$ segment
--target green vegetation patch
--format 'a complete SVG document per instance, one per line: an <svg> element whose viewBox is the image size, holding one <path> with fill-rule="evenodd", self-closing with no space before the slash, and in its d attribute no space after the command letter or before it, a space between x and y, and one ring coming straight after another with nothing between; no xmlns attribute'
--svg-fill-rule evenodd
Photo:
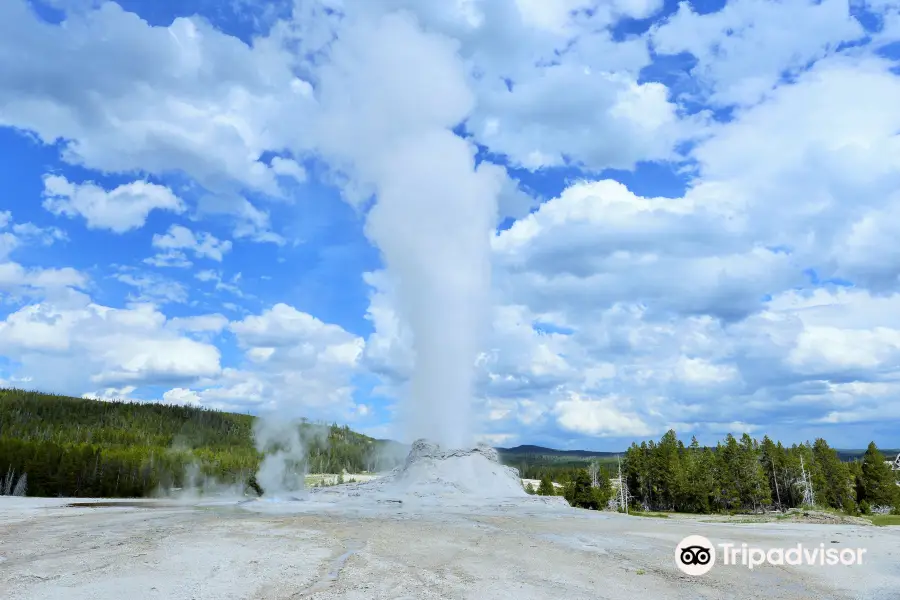
<svg viewBox="0 0 900 600"><path fill-rule="evenodd" d="M254 486L253 474L257 471L261 456L254 446L252 433L255 417L194 407L134 402L106 402L12 389L0 389L0 494L22 492L30 496L127 498L152 496L159 491L212 482L222 485ZM299 424L302 439L307 440L307 469L321 473L361 472L394 466L384 464L380 450L389 442L383 442L333 424L303 422Z"/></svg>
<svg viewBox="0 0 900 600"><path fill-rule="evenodd" d="M875 526L900 526L900 515L879 514L877 515L870 515L866 516Z"/></svg>
<svg viewBox="0 0 900 600"><path fill-rule="evenodd" d="M900 513L900 488L896 485L898 473L892 472L884 454L872 443L857 461L843 462L839 454L823 439L787 447L766 437L759 441L745 433L738 438L729 434L714 447L702 447L694 437L688 446L671 430L658 440L632 444L623 457L624 484L633 505L652 511L665 512L767 515L776 510L786 510L812 505L808 510L835 511L845 515L867 514L878 507L886 507Z"/></svg>

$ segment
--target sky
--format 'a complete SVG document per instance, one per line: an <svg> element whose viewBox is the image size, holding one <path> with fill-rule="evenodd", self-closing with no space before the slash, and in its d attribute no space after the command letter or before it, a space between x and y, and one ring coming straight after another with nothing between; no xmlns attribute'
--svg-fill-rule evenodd
<svg viewBox="0 0 900 600"><path fill-rule="evenodd" d="M494 444L616 450L671 429L709 444L730 432L797 442L823 437L836 447L900 446L900 8L900 0L753 0L678 2L651 0L185 0L5 0L0 3L0 385L95 398L155 401L339 422L376 437L397 437L398 399L408 392L414 359L410 329L379 244L398 235L441 236L412 211L381 214L377 233L368 222L390 176L448 198L446 216L459 221L455 195L475 193L465 183L481 177L489 214L490 293L475 370L474 409L480 437ZM419 259L457 277L451 254L435 261L425 251Z"/></svg>

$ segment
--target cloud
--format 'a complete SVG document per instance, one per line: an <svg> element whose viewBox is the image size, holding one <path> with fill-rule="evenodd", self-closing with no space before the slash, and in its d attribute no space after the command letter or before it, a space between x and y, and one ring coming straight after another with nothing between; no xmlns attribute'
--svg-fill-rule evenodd
<svg viewBox="0 0 900 600"><path fill-rule="evenodd" d="M166 187L142 181L137 181L119 186L109 192L92 182L78 184L69 182L65 177L57 175L45 175L44 180L44 208L56 215L72 217L80 216L84 218L88 227L92 229L107 229L120 234L143 226L150 212L154 210L164 210L180 213L185 210L183 202Z"/></svg>
<svg viewBox="0 0 900 600"><path fill-rule="evenodd" d="M479 364L483 371L481 379L485 394L490 397L519 399L523 396L535 396L549 394L576 377L576 367L571 363L569 335L538 332L535 327L538 317L523 305L504 305L494 307L493 324L493 336L489 345L489 350L482 355Z"/></svg>
<svg viewBox="0 0 900 600"><path fill-rule="evenodd" d="M579 0L543 4L524 0L449 4L439 1L377 0L343 6L345 18L335 27L340 39L357 39L356 23L394 17L398 9L414 16L425 29L453 42L463 60L472 67L468 75L469 93L466 128L477 141L516 165L531 169L572 163L596 170L607 168L631 168L637 161L674 158L674 146L687 135L665 85L658 82L638 82L641 69L652 62L645 38L616 42L607 28L623 16L641 17L657 11L660 2L618 2L600 6ZM417 103L413 86L386 110L405 113L384 119L388 123L407 123L412 116L449 102L456 96L440 94L424 106ZM404 75L416 85L430 81L441 69L440 63L431 61L430 72ZM423 65L434 58L424 53L416 62ZM370 42L372 49L391 47L374 41ZM378 92L392 93L381 81ZM369 128L382 119L366 119Z"/></svg>
<svg viewBox="0 0 900 600"><path fill-rule="evenodd" d="M234 237L282 245L285 239L270 230L268 212L251 204L241 192L248 190L271 197L286 198L285 181L303 182L306 170L293 158L279 155L267 161L261 158L268 149L280 151L307 137L314 105L311 85L293 75L296 59L286 48L287 40L260 38L251 46L215 28L203 17L177 18L168 26L154 26L112 1L67 11L60 26L41 20L27 0L12 0L0 6L0 18L14 34L0 40L0 81L0 125L28 132L47 145L58 144L64 163L107 173L145 173L160 177L181 173L200 186L198 213L229 215L234 219ZM85 217L90 228L106 228L118 233L140 227L153 207L182 213L184 204L165 188L144 182L132 182L107 192L95 184L71 184L62 176L50 176L46 207L56 214ZM185 262L176 255L163 255L150 263L181 266ZM51 54L66 60L44 60Z"/></svg>
<svg viewBox="0 0 900 600"><path fill-rule="evenodd" d="M719 207L692 199L644 198L633 195L624 185L614 181L579 182L566 189L561 196L544 203L539 209L493 237L499 285L510 301L524 302L537 311L583 311L638 299L662 311L672 311L682 314L714 314L728 319L739 318L752 312L766 292L801 282L803 276L790 255L767 248L762 241L748 238Z"/></svg>
<svg viewBox="0 0 900 600"><path fill-rule="evenodd" d="M136 389L136 386L125 386L120 388L111 387L98 390L94 392L89 392L82 394L82 398L95 400L108 401L129 401L133 402L138 400L130 396Z"/></svg>
<svg viewBox="0 0 900 600"><path fill-rule="evenodd" d="M664 2L661 0L616 0L611 4L624 16L636 19L645 19L652 16L663 8Z"/></svg>
<svg viewBox="0 0 900 600"><path fill-rule="evenodd" d="M168 320L168 326L177 331L218 333L225 329L229 322L227 318L220 314L209 314L187 317L176 317Z"/></svg>
<svg viewBox="0 0 900 600"><path fill-rule="evenodd" d="M20 293L29 293L35 291L47 291L68 288L84 288L90 279L86 275L70 267L58 268L27 268L17 263L11 262L0 263L0 290L11 294Z"/></svg>
<svg viewBox="0 0 900 600"><path fill-rule="evenodd" d="M205 283L214 282L214 289L217 291L225 291L239 298L245 299L254 297L253 295L243 291L239 285L242 275L239 271L229 279L225 279L222 273L211 270L203 270L195 273L194 277L198 280Z"/></svg>
<svg viewBox="0 0 900 600"><path fill-rule="evenodd" d="M231 324L230 329L237 337L242 346L249 349L264 348L282 349L289 353L295 351L305 354L308 359L352 366L356 364L363 347L363 340L348 333L340 327L324 323L311 315L301 312L286 304L279 303L257 315L251 316ZM307 350L317 350L316 354L308 353Z"/></svg>
<svg viewBox="0 0 900 600"><path fill-rule="evenodd" d="M367 416L368 409L360 408L354 398L353 377L360 372L359 363L365 341L335 325L326 323L287 304L277 304L259 313L229 324L228 329L236 336L247 362L239 368L225 368L220 375L200 380L190 388L175 388L164 394L164 401L200 404L204 406L233 410L267 412L275 410L283 417L332 418L339 414L342 419L353 420ZM181 328L185 326L180 322L172 325Z"/></svg>
<svg viewBox="0 0 900 600"><path fill-rule="evenodd" d="M162 399L163 403L175 405L192 406L201 406L201 396L196 392L188 389L177 387L169 390L164 393Z"/></svg>
<svg viewBox="0 0 900 600"><path fill-rule="evenodd" d="M114 279L135 289L137 294L129 294L128 299L133 302L160 304L174 303L183 304L188 301L189 291L187 287L180 282L149 272L143 272L133 269L123 269L122 271L114 275Z"/></svg>
<svg viewBox="0 0 900 600"><path fill-rule="evenodd" d="M572 162L594 170L609 168L629 169L641 160L662 160L674 158L674 147L681 137L675 104L669 102L667 87L655 82L638 84L632 74L596 71L585 65L563 63L543 68L508 89L502 82L483 92L478 110L469 123L479 142L508 157L515 164L533 170ZM563 96L558 91L563 89L568 90Z"/></svg>
<svg viewBox="0 0 900 600"><path fill-rule="evenodd" d="M594 370L604 365L608 376L593 381L569 378L561 389L596 395L624 394L633 399L630 410L657 433L669 425L706 434L736 425L791 434L784 422L814 420L861 423L874 418L872 386L887 385L897 376L896 323L890 312L900 272L890 243L897 188L895 111L897 79L891 61L851 52L824 58L790 84L777 88L762 103L735 112L733 120L715 126L691 152L698 164L694 180L682 198L643 198L612 181L577 182L493 240L501 298L523 304L536 313L554 313L556 322L572 331L565 354L567 362ZM810 286L810 266L819 280L837 277L856 283L859 289ZM547 406L546 392L534 397Z"/></svg>
<svg viewBox="0 0 900 600"><path fill-rule="evenodd" d="M166 252L161 256L173 256L172 252L177 252L181 250L187 250L191 252L198 258L207 258L221 263L225 254L231 250L232 244L229 240L220 240L210 233L204 232L195 233L186 227L178 225L171 225L166 234L154 234L152 241L152 246ZM180 254L174 254L177 258Z"/></svg>
<svg viewBox="0 0 900 600"><path fill-rule="evenodd" d="M184 252L176 250L168 250L147 258L142 261L145 264L161 268L188 268L194 265L187 257Z"/></svg>
<svg viewBox="0 0 900 600"><path fill-rule="evenodd" d="M6 259L19 244L18 238L13 234L9 232L2 232L0 235L0 260Z"/></svg>
<svg viewBox="0 0 900 600"><path fill-rule="evenodd" d="M397 384L411 376L414 365L415 356L412 345L412 334L408 325L396 311L393 286L383 271L363 274L365 281L371 287L366 317L371 324L373 331L366 341L363 358L367 369L382 376L387 380Z"/></svg>
<svg viewBox="0 0 900 600"><path fill-rule="evenodd" d="M694 11L689 2L680 2L676 13L652 30L652 40L655 52L667 54L691 53L698 61L691 71L693 81L700 85L707 100L714 105L749 105L757 103L788 78L803 72L809 64L835 53L841 43L861 39L865 34L863 27L850 13L850 4L845 0L789 0L785 2L772 2L768 0L733 0L720 10L703 14Z"/></svg>
<svg viewBox="0 0 900 600"><path fill-rule="evenodd" d="M3 86L0 95L0 123L33 132L48 145L62 140L65 161L106 172L184 172L202 184L213 186L233 179L252 189L278 194L275 168L257 160L264 149L282 147L309 100L309 86L296 79L291 72L291 55L263 39L255 48L219 31L202 18L177 18L167 27L153 26L111 1L90 9L67 12L63 27L42 21L25 0L10 0L0 8L0 20L9 26L1 44ZM39 54L28 49L43 48Z"/></svg>
<svg viewBox="0 0 900 600"><path fill-rule="evenodd" d="M183 337L166 327L166 317L149 304L137 305L124 309L117 309L95 304L83 296L62 304L48 301L25 306L10 314L0 324L0 339L5 355L20 364L19 373L40 379L43 388L66 393L95 393L98 388L132 386L131 391L142 385L153 385L189 381L218 374L220 370L220 351L214 346Z"/></svg>
<svg viewBox="0 0 900 600"><path fill-rule="evenodd" d="M891 248L869 242L891 237L891 216L896 208L896 191L900 182L896 149L900 146L900 121L892 107L900 100L900 79L892 71L894 64L886 59L849 54L821 60L792 85L779 88L768 102L739 113L732 122L719 126L711 137L693 150L702 178L687 195L730 207L733 220L769 246L787 248L797 260L816 270L823 279L838 277L883 291L895 286L899 265Z"/></svg>
<svg viewBox="0 0 900 600"><path fill-rule="evenodd" d="M23 245L36 245L49 246L57 242L67 241L68 237L65 232L55 227L40 227L30 222L20 223L14 223L11 211L0 211L0 261L4 260L16 249Z"/></svg>
<svg viewBox="0 0 900 600"><path fill-rule="evenodd" d="M197 213L200 218L223 215L233 218L233 236L238 239L245 239L261 243L271 243L281 247L287 242L282 236L272 231L271 219L269 213L256 207L244 197L225 194L204 196L199 200Z"/></svg>
<svg viewBox="0 0 900 600"><path fill-rule="evenodd" d="M900 320L892 314L900 304L900 294L896 293L886 296L872 296L869 292L841 290L830 293L819 290L811 294L787 293L773 300L773 309L783 313L790 311L796 314L803 326L787 356L787 362L799 372L828 379L842 375L866 372L872 377L896 371L900 354Z"/></svg>
<svg viewBox="0 0 900 600"><path fill-rule="evenodd" d="M37 226L32 223L14 223L11 211L0 211L0 291L9 294L9 299L17 299L24 296L33 296L48 293L57 293L70 288L85 288L90 280L87 275L71 267L56 268L26 267L9 259L10 255L16 251L25 250L30 246L37 245L48 246L68 239L67 235L60 229L53 227L46 228Z"/></svg>
<svg viewBox="0 0 900 600"><path fill-rule="evenodd" d="M293 159L285 158L276 156L272 160L270 164L273 171L276 175L294 178L295 182L303 182L307 180L307 174L304 168Z"/></svg>
<svg viewBox="0 0 900 600"><path fill-rule="evenodd" d="M561 426L569 431L595 436L612 435L618 437L641 437L651 435L654 431L645 424L637 414L627 411L628 401L622 398L610 397L599 399L586 398L572 393L567 399L561 400L555 404L554 411Z"/></svg>

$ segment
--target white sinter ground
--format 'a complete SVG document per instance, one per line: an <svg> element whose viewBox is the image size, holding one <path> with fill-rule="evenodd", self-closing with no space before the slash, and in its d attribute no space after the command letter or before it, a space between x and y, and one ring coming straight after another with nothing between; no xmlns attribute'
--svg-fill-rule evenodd
<svg viewBox="0 0 900 600"><path fill-rule="evenodd" d="M857 524L827 525L785 522L738 525L702 517L644 518L570 508L562 499L524 495L515 471L499 465L493 452L485 448L446 452L431 444L417 442L406 464L376 481L310 490L299 500L216 498L203 501L138 500L128 502L0 497L0 596L5 600L185 600L390 599L394 600L463 599L640 599L895 600L900 589L900 534L897 530ZM700 534L716 543L733 542L768 548L803 545L867 549L865 564L852 567L718 567L700 578L683 575L674 564L674 549L684 536Z"/></svg>

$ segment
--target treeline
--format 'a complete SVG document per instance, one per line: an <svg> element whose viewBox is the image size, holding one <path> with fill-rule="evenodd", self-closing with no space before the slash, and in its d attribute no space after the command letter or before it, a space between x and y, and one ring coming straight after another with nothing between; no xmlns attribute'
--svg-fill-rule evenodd
<svg viewBox="0 0 900 600"><path fill-rule="evenodd" d="M0 389L0 494L24 493L30 496L99 497L147 497L163 490L212 484L245 487L262 460L253 443L252 432L254 417L193 407L127 402L104 402L18 390ZM310 472L357 472L390 466L391 455L382 451L384 444L345 427L304 422L300 424L302 438L307 441L307 467Z"/></svg>
<svg viewBox="0 0 900 600"><path fill-rule="evenodd" d="M545 455L530 455L506 456L501 452L500 457L503 464L517 468L522 478L540 480L546 477L558 482L568 481L575 477L577 473L586 469L592 464L598 464L609 475L613 474L617 459L608 457L578 458L565 458L549 457Z"/></svg>
<svg viewBox="0 0 900 600"><path fill-rule="evenodd" d="M850 514L867 513L873 510L900 511L900 491L896 475L885 462L886 458L872 442L860 460L842 463L837 452L822 439L786 447L765 437L760 442L746 434L737 439L730 434L713 448L700 446L695 438L686 447L673 431L669 431L658 441L631 445L623 457L623 477L632 506L643 509L697 513L724 512L754 512L794 508L808 504L842 510Z"/></svg>
<svg viewBox="0 0 900 600"><path fill-rule="evenodd" d="M606 471L600 468L599 460L587 468L578 468L570 472L564 472L557 482L561 487L554 487L550 474L545 474L540 480L539 486L535 489L529 484L525 487L527 493L548 496L563 496L571 506L595 510L601 510L610 506L610 501L615 493Z"/></svg>

